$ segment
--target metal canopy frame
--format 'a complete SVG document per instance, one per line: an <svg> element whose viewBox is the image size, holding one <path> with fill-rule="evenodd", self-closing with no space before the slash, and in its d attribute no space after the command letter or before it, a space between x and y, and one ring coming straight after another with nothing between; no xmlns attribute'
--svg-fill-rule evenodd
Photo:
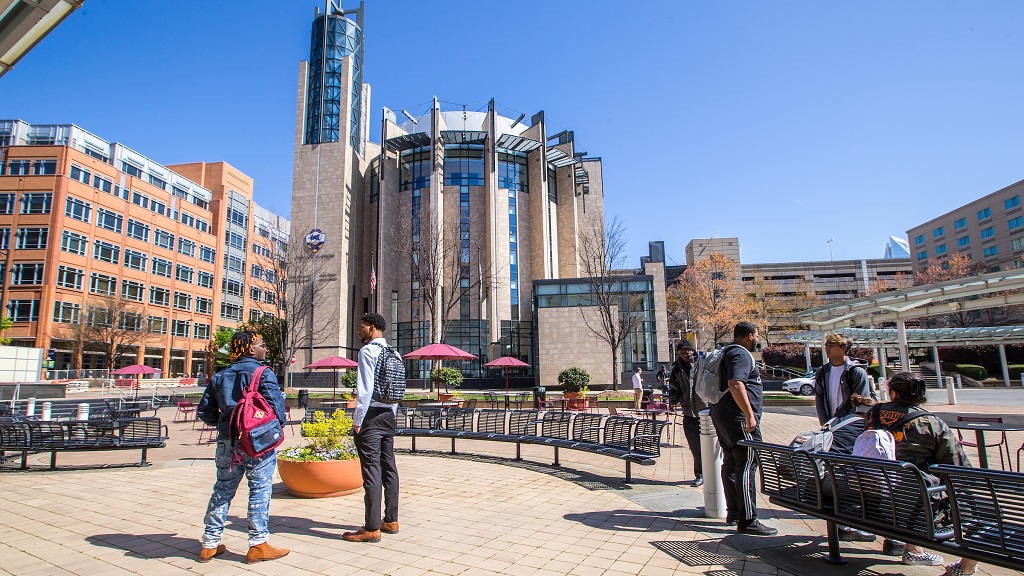
<svg viewBox="0 0 1024 576"><path fill-rule="evenodd" d="M496 147L518 152L528 153L541 147L541 142L524 137L511 134L502 134L496 143Z"/></svg>
<svg viewBox="0 0 1024 576"><path fill-rule="evenodd" d="M935 329L906 329L908 345L918 347L928 347L940 345L990 345L1024 343L1024 326L1004 326L996 327L945 328ZM895 347L898 343L896 328L843 328L835 331L852 340L853 345L877 347ZM821 345L821 334L818 330L789 335L786 339L791 342L809 345Z"/></svg>
<svg viewBox="0 0 1024 576"><path fill-rule="evenodd" d="M431 140L429 135L425 133L415 133L402 135L390 138L386 140L385 145L389 151L390 150L399 152L429 146Z"/></svg>
<svg viewBox="0 0 1024 576"><path fill-rule="evenodd" d="M441 138L444 144L485 144L488 132L483 131L450 130L441 130Z"/></svg>
<svg viewBox="0 0 1024 576"><path fill-rule="evenodd" d="M556 167L565 167L576 163L578 161L562 150L557 148L547 148L547 159L550 164Z"/></svg>

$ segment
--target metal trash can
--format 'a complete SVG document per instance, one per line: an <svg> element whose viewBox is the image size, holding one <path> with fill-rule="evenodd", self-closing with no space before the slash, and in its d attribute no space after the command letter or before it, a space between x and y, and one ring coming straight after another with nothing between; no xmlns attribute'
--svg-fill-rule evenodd
<svg viewBox="0 0 1024 576"><path fill-rule="evenodd" d="M308 389L300 389L298 392L298 407L299 407L305 410L308 409L309 393Z"/></svg>
<svg viewBox="0 0 1024 576"><path fill-rule="evenodd" d="M540 406L540 402L546 401L546 388L542 386L536 386L533 388L534 402L534 408L539 410Z"/></svg>

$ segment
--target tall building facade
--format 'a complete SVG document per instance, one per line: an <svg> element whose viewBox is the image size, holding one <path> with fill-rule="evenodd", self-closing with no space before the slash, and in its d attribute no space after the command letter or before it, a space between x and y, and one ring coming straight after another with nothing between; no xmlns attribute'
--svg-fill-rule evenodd
<svg viewBox="0 0 1024 576"><path fill-rule="evenodd" d="M1024 194L1024 179L910 229L907 233L915 271L921 270L954 254L963 254L975 262L983 263L989 272L1024 267L1024 212L1022 212L1021 199Z"/></svg>
<svg viewBox="0 0 1024 576"><path fill-rule="evenodd" d="M167 376L207 373L212 335L220 327L233 327L263 314L276 315L280 278L256 277L252 265L277 260L287 251L289 222L258 207L252 199L253 180L225 162L162 165L121 144L109 142L75 125L32 125L19 120L0 120L0 255L3 283L2 302L14 324L6 333L14 345L55 349L55 369L119 367L140 362L159 369ZM121 344L108 359L97 335L110 326ZM276 232L260 233L272 220Z"/></svg>

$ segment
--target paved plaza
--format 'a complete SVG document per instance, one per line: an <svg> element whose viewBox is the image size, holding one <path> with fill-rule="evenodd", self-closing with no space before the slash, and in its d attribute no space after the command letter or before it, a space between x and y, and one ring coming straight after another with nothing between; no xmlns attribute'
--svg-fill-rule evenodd
<svg viewBox="0 0 1024 576"><path fill-rule="evenodd" d="M721 521L703 518L703 493L687 485L694 475L680 429L655 466L633 466L635 483L624 485L624 464L614 459L567 450L560 451L561 467L551 467L552 450L536 446L523 446L524 462L514 462L515 445L477 441L458 441L459 455L449 455L449 439L417 439L418 454L409 454L410 439L397 438L401 486L400 534L385 536L380 544L355 544L342 541L339 535L362 524L362 493L322 500L293 499L277 481L271 511L271 543L293 549L290 555L277 561L246 566L245 483L232 506L224 541L230 552L205 565L196 562L202 517L214 478L213 445L197 445L198 433L187 423L171 423L168 448L150 451L151 467L137 468L138 451L60 454L58 471L47 471L49 455L30 457L31 471L17 471L15 462L4 465L0 478L5 490L0 505L0 573L21 575L210 574L214 575L307 573L412 576L427 574L462 575L632 575L711 574L715 576L821 574L831 571L860 576L888 574L939 575L941 567L907 567L880 553L880 543L843 545L850 566L834 570L820 559L825 552L824 523L781 509L772 509L761 496L762 517L781 532L776 538L738 536ZM788 442L796 433L814 427L813 407L769 408L763 422L767 441ZM1015 407L957 406L961 413L1024 413L1024 391L1016 390ZM1010 570L981 566L979 574L1021 574ZM174 409L163 409L159 415L170 423ZM1024 439L1020 434L1010 438L1014 451ZM928 408L947 413L951 407L936 404ZM299 441L289 430L287 445ZM994 450L989 460L999 463Z"/></svg>

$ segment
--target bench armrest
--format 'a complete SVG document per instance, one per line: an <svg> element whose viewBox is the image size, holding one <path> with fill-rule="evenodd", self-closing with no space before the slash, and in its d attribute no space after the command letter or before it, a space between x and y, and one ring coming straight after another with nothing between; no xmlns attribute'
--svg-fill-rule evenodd
<svg viewBox="0 0 1024 576"><path fill-rule="evenodd" d="M637 435L629 439L629 449L632 453L633 447L638 440L643 439L651 438L652 439L660 439L662 434L649 434L645 435Z"/></svg>

